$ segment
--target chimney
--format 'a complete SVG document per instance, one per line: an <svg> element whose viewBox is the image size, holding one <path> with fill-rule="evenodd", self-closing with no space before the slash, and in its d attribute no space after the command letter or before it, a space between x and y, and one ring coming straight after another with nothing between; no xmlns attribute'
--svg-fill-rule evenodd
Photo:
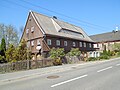
<svg viewBox="0 0 120 90"><path fill-rule="evenodd" d="M57 19L57 17L55 16L52 17L55 19Z"/></svg>

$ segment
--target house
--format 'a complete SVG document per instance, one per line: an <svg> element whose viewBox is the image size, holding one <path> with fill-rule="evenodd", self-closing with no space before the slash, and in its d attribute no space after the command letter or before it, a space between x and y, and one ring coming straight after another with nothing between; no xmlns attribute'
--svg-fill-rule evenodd
<svg viewBox="0 0 120 90"><path fill-rule="evenodd" d="M112 46L116 43L120 43L120 31L119 30L115 30L115 31L104 33L90 36L90 38L96 42L96 44L94 44L94 48L98 48L98 51L101 52L104 50L108 50L106 51L111 50L112 52L113 48Z"/></svg>
<svg viewBox="0 0 120 90"><path fill-rule="evenodd" d="M24 30L24 31L22 35L21 40L24 39L27 41L27 44L29 51L30 49L33 55L33 59L39 59L40 55L44 55L42 56L46 57L51 48L55 47L55 48L59 47L60 48L64 48L65 52L67 52L71 50L71 48L79 48L81 52L83 52L87 54L88 52L96 50L93 47L94 41L90 39L88 35L84 32L82 28L79 27L68 23L57 19L57 17L53 16L54 17L50 17L31 11L30 10L27 20Z"/></svg>

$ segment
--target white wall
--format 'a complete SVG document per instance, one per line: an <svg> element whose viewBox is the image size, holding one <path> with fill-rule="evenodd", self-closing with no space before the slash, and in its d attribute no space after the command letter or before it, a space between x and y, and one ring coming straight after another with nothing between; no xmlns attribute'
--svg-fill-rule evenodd
<svg viewBox="0 0 120 90"><path fill-rule="evenodd" d="M100 56L100 52L98 51L92 51L88 53L88 57L99 57Z"/></svg>

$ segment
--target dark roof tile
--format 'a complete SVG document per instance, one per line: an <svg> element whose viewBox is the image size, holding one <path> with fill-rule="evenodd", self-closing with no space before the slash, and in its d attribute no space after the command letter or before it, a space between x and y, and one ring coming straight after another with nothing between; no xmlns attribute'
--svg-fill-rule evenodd
<svg viewBox="0 0 120 90"><path fill-rule="evenodd" d="M96 42L102 42L111 41L120 40L120 31L112 31L114 32L109 32L101 34L93 35L90 36L91 39Z"/></svg>

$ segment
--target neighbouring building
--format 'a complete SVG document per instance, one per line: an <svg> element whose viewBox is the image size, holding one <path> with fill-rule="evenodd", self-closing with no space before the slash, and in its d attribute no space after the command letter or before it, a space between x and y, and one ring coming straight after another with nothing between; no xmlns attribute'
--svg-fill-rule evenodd
<svg viewBox="0 0 120 90"><path fill-rule="evenodd" d="M46 57L51 48L55 47L55 48L59 47L60 48L64 48L65 52L67 52L71 50L71 48L79 48L81 52L86 53L88 55L89 52L92 53L92 51L95 51L94 46L93 48L94 41L90 39L88 35L85 33L83 29L79 27L68 23L60 20L55 17L56 16L50 17L46 16L32 11L30 11L28 16L27 21L25 26L24 31L22 35L21 40L24 39L27 41L27 44L29 51L30 49L33 55L33 59L39 59L39 56L42 55Z"/></svg>
<svg viewBox="0 0 120 90"><path fill-rule="evenodd" d="M104 33L90 36L90 38L96 42L96 44L94 44L94 48L98 48L97 51L102 52L104 50L108 50L106 51L111 50L112 52L113 48L113 45L116 43L120 43L120 31L119 30L115 30L115 31Z"/></svg>

